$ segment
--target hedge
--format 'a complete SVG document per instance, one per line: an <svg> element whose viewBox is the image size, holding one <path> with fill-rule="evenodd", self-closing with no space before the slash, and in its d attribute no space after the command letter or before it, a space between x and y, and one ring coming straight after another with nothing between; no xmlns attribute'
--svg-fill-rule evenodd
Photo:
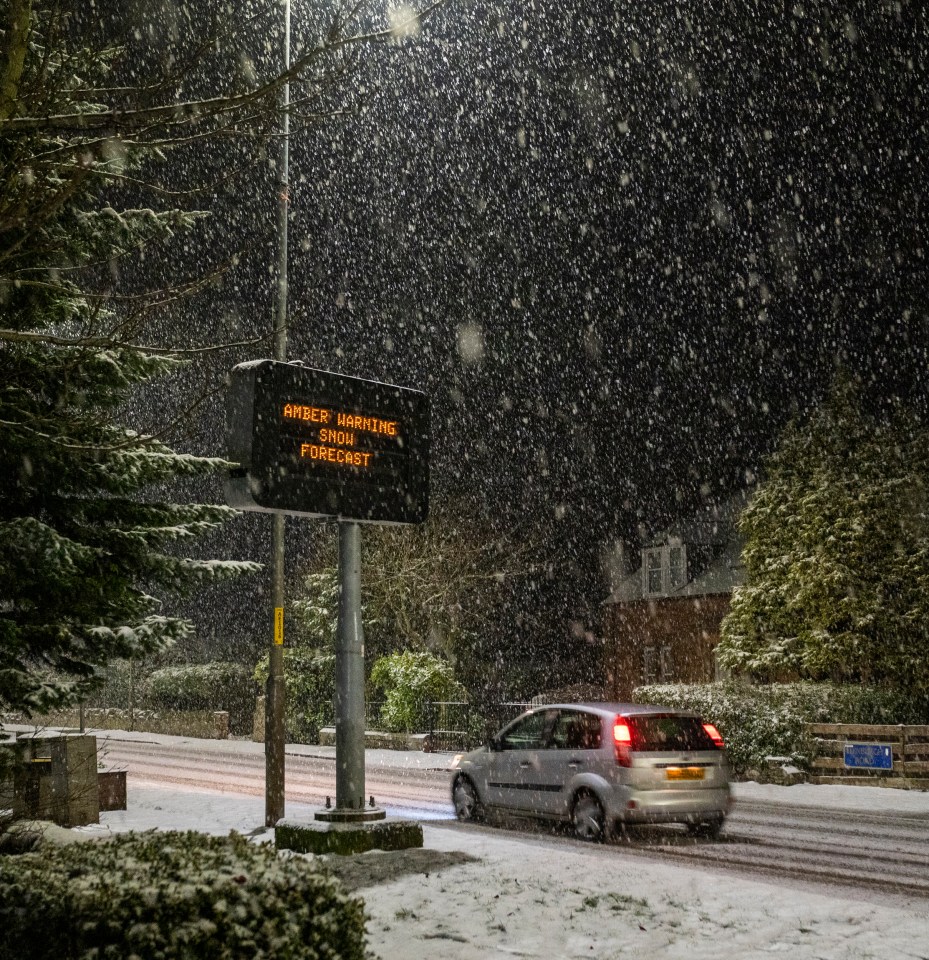
<svg viewBox="0 0 929 960"><path fill-rule="evenodd" d="M805 732L804 725L810 723L896 724L929 722L929 698L909 696L872 687L819 683L799 683L756 685L734 682L719 683L650 685L638 687L633 694L633 702L659 704L695 712L718 727L726 742L728 755L738 776L756 776L766 768L766 758L770 756L784 757L801 769L810 770L815 746Z"/></svg>
<svg viewBox="0 0 929 960"><path fill-rule="evenodd" d="M363 960L365 933L362 901L348 896L337 881L300 858L283 859L269 846L251 844L235 833L226 839L194 833L149 833L120 835L110 840L43 848L42 852L0 857L0 960L94 960L134 958L141 960L220 960L274 958L278 960Z"/></svg>
<svg viewBox="0 0 929 960"><path fill-rule="evenodd" d="M230 729L234 734L250 733L258 688L253 677L253 671L243 664L223 662L207 663L164 667L149 674L140 684L140 699L144 706L158 710L228 711L230 715Z"/></svg>

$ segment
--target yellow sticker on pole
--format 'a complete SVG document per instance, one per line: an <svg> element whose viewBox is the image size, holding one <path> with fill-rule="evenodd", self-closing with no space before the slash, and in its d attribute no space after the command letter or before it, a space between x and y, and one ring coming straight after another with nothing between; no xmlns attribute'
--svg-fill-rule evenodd
<svg viewBox="0 0 929 960"><path fill-rule="evenodd" d="M274 641L275 645L283 645L284 641L284 607L276 607L274 613Z"/></svg>

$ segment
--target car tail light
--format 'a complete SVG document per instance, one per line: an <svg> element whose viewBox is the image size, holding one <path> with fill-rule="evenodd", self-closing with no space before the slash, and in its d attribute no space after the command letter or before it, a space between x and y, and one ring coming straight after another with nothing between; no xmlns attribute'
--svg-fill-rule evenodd
<svg viewBox="0 0 929 960"><path fill-rule="evenodd" d="M628 767L632 766L630 751L632 737L630 728L627 722L619 718L613 728L616 757L616 761L619 766Z"/></svg>
<svg viewBox="0 0 929 960"><path fill-rule="evenodd" d="M710 723L703 723L703 728L718 749L723 749L725 746L724 740L715 726Z"/></svg>

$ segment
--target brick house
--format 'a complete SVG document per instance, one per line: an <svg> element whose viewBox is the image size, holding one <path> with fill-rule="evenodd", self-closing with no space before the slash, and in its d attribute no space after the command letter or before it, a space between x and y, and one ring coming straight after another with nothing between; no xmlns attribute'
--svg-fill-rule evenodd
<svg viewBox="0 0 929 960"><path fill-rule="evenodd" d="M639 568L622 576L602 606L601 632L604 642L606 693L611 700L627 700L638 684L656 682L695 682L711 680L719 676L715 655L721 621L729 609L732 590L743 582L744 572L741 561L741 543L735 523L749 500L750 491L742 491L720 504L708 505L698 515L676 523L652 537L642 546Z"/></svg>

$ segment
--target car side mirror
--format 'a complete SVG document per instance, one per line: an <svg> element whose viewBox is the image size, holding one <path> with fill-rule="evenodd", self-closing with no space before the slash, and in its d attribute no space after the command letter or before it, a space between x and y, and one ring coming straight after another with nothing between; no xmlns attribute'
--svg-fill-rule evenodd
<svg viewBox="0 0 929 960"><path fill-rule="evenodd" d="M488 742L488 747L491 752L500 752L502 749L502 745L500 739L497 737L491 737Z"/></svg>

